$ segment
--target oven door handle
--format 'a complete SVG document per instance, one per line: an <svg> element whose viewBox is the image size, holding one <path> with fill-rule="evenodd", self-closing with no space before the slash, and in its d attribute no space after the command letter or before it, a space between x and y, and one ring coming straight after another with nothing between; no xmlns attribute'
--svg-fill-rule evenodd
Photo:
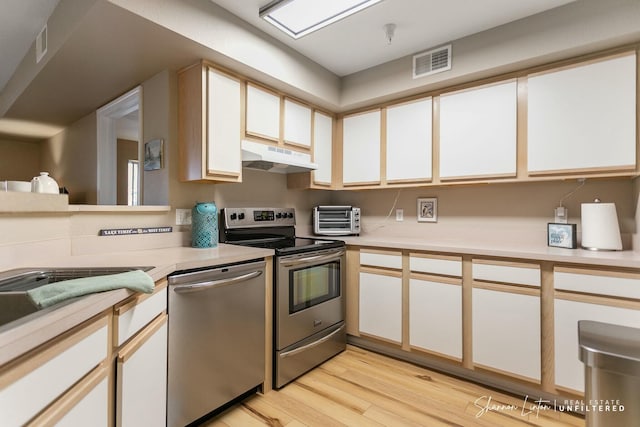
<svg viewBox="0 0 640 427"><path fill-rule="evenodd" d="M337 258L345 254L345 250L343 250L329 254L325 254L312 256L296 259L289 260L287 259L281 259L279 263L285 267L292 267L313 262L322 262Z"/></svg>
<svg viewBox="0 0 640 427"><path fill-rule="evenodd" d="M345 328L344 324L337 329L326 336L318 340L300 347L294 349L280 354L279 357L282 358L290 357L322 344L329 340L334 336L340 332Z"/></svg>
<svg viewBox="0 0 640 427"><path fill-rule="evenodd" d="M184 285L178 285L173 288L176 293L188 293L202 291L217 287L220 287L238 283L241 282L252 279L261 275L263 271L260 270L230 278L223 279L219 280L209 281Z"/></svg>

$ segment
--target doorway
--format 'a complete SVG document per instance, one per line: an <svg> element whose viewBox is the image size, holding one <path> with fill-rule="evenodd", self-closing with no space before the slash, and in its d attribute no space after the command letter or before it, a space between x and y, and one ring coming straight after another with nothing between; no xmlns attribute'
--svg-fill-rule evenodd
<svg viewBox="0 0 640 427"><path fill-rule="evenodd" d="M140 85L97 110L97 204L102 205L142 205L142 177L140 173L139 164L143 154L141 146L142 136L142 87Z"/></svg>

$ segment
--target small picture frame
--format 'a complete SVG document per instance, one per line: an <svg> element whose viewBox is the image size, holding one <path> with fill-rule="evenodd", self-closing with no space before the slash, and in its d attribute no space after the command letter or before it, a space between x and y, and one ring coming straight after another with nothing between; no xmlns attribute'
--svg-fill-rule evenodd
<svg viewBox="0 0 640 427"><path fill-rule="evenodd" d="M154 139L149 141L144 144L144 170L149 171L162 169L164 166L164 154L163 139Z"/></svg>
<svg viewBox="0 0 640 427"><path fill-rule="evenodd" d="M552 223L548 223L548 246L553 247L559 247L563 248L574 249L577 247L576 232L576 224Z"/></svg>
<svg viewBox="0 0 640 427"><path fill-rule="evenodd" d="M437 222L437 198L431 197L433 198L417 198L417 218L418 222Z"/></svg>

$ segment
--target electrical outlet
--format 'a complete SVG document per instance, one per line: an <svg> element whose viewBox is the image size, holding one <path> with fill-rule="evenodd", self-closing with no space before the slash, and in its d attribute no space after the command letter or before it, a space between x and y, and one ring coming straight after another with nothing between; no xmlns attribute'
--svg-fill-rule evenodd
<svg viewBox="0 0 640 427"><path fill-rule="evenodd" d="M190 225L192 222L191 210L189 209L176 209L176 225Z"/></svg>
<svg viewBox="0 0 640 427"><path fill-rule="evenodd" d="M396 221L401 222L403 221L403 209L396 209Z"/></svg>

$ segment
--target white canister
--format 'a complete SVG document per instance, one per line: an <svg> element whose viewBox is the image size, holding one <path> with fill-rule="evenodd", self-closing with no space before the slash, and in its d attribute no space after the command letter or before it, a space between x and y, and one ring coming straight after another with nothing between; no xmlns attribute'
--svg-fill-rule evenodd
<svg viewBox="0 0 640 427"><path fill-rule="evenodd" d="M586 249L593 250L622 250L622 244L616 208L614 203L600 203L597 198L593 203L585 203L581 204L582 237L581 246Z"/></svg>

